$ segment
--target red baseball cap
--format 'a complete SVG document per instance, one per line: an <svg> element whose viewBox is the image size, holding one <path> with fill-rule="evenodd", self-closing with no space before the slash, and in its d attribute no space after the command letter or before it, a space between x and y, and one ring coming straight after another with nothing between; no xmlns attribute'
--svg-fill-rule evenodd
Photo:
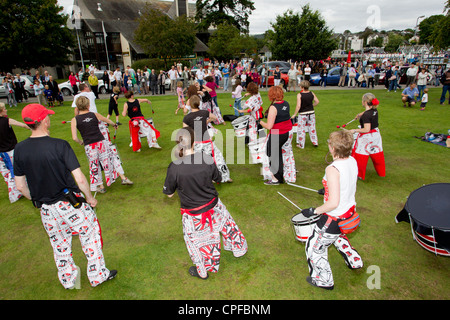
<svg viewBox="0 0 450 320"><path fill-rule="evenodd" d="M22 117L23 121L27 124L31 124L38 123L45 119L46 116L49 115L55 114L55 112L51 110L47 109L42 105L38 104L28 104L22 111ZM29 118L33 120L31 121L25 121L25 118Z"/></svg>

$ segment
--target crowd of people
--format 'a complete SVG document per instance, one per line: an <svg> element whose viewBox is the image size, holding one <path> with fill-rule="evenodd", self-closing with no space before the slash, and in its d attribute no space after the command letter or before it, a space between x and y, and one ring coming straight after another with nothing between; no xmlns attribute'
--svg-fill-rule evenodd
<svg viewBox="0 0 450 320"><path fill-rule="evenodd" d="M111 141L110 128L118 129L120 115L129 118L130 144L134 152L141 152L141 139L145 138L149 148L161 149L158 143L160 133L142 111L141 103L151 104L151 100L135 98L135 94L164 94L165 90L156 87L167 73L148 69L134 71L129 65L124 71L104 72L104 80L110 95L108 115L104 116L97 112L98 84L95 69L89 70L88 85L71 73L75 94L73 103L74 117L71 121L72 139L84 147L89 163L89 180L85 177L73 150L65 140L50 137L50 115L54 114L49 98L26 106L22 111L22 122L8 118L5 105L0 103L0 169L7 184L11 204L22 197L32 200L34 206L40 209L43 224L52 244L60 282L66 290L76 287L80 277L80 272L71 255L71 239L73 234L79 235L88 261L88 277L93 287L116 277L117 271L106 268L102 250L101 229L94 209L97 204L95 193L102 193L120 177L123 185L134 184L125 174L116 144ZM271 102L264 113L260 90L263 85L265 72L257 72L253 62L230 62L192 69L176 64L167 72L173 94L177 96L177 112L183 109L183 120L176 134L176 147L165 178L162 192L171 198L177 191L180 202L184 240L193 264L188 271L191 276L206 280L210 272L219 272L221 237L224 249L232 252L235 257L242 257L248 250L248 242L242 231L220 198L214 183L232 183L230 170L213 138L218 130L213 126L226 124L217 100L217 89L230 90L234 99L235 119L247 115L246 144L261 142L265 151L259 162L265 185L272 186L296 182L296 170L292 142L296 133L296 146L301 149L305 148L306 132L315 148L319 143L317 135L315 108L320 104L318 95L310 90L309 76L318 69L325 78L333 62L325 61L317 62L293 63L291 68L297 76L301 73L300 83L288 84L294 90L299 89L293 114L289 103L285 100L283 87L277 83L268 90L268 97ZM362 257L351 245L340 223L357 216L355 197L357 180L364 180L368 158L372 160L378 176L384 177L386 173L378 111L380 102L372 92L362 95L361 104L364 111L355 115L354 120L359 121L359 129L332 131L327 142L332 161L326 169L323 180L324 203L301 211L305 218L319 217L306 243L305 250L309 271L308 284L325 289L333 289L334 282L327 254L328 247L334 244L352 270L363 267ZM411 78L401 100L412 105L417 97L427 98L427 87L414 88L421 85L426 69L422 68ZM374 73L377 66L357 63L349 67L348 72ZM18 143L12 125L31 130L30 138ZM50 88L51 76L47 78L36 73L34 80L36 85ZM117 99L119 92L124 92L126 101L120 114ZM444 73L444 88L450 85L450 72ZM346 62L337 62L344 70ZM389 70L391 66L387 61L384 67ZM110 119L114 112L116 122ZM373 86L375 81L366 82ZM223 79L223 87L218 86Z"/></svg>

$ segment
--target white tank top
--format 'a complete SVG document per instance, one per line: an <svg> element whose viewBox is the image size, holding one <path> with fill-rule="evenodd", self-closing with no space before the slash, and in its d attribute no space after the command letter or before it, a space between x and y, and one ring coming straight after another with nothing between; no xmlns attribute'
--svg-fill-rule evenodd
<svg viewBox="0 0 450 320"><path fill-rule="evenodd" d="M352 156L344 160L335 160L330 166L334 167L339 171L340 175L340 179L339 183L340 187L340 199L339 204L337 208L327 213L329 216L337 217L347 212L352 206L356 205L355 197L357 180L358 169L356 161ZM326 174L325 174L322 182L325 189L324 202L328 201L329 193Z"/></svg>

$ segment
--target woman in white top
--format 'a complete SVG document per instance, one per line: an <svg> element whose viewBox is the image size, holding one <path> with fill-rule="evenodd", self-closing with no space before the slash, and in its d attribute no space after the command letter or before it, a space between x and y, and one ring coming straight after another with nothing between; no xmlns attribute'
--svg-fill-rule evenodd
<svg viewBox="0 0 450 320"><path fill-rule="evenodd" d="M324 204L316 208L311 208L302 210L302 214L306 217L310 217L316 215L320 215L312 234L307 241L305 249L307 258L310 276L306 279L311 285L330 290L334 288L334 284L332 272L328 259L328 247L334 244L337 249L344 258L347 265L350 269L357 269L363 266L361 258L356 250L351 246L347 237L341 233L338 222L351 216L355 211L356 202L355 198L358 169L356 161L351 155L353 144L353 138L351 133L346 130L331 132L328 142L329 151L333 157L333 162L326 168L324 177L322 181L325 189L324 200Z"/></svg>

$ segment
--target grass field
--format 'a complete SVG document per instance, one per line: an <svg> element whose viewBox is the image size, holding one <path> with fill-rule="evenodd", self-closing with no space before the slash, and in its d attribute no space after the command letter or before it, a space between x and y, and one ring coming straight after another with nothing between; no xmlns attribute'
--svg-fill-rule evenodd
<svg viewBox="0 0 450 320"><path fill-rule="evenodd" d="M364 268L356 271L349 270L336 250L330 247L329 256L335 282L335 290L327 291L311 287L305 280L308 273L303 243L295 241L290 219L298 210L276 193L281 192L302 208L320 205L323 201L318 194L286 185L264 186L258 164L232 164L236 159L226 158L234 183L217 185L220 197L247 238L249 250L245 256L236 260L230 252L223 251L219 273L211 274L206 282L187 275L191 264L183 239L178 197L169 198L161 192L174 143L171 139L172 132L181 127L182 114L174 115L177 102L176 96L150 97L155 114L147 104L141 105L145 116L153 116L156 128L162 132L159 142L163 150L148 149L144 140L142 152L134 154L128 145L130 141L127 120L121 116L122 125L118 131L117 142L126 174L136 184L124 187L118 182L109 187L107 194L98 194L97 214L102 228L107 268L119 270L117 278L96 288L91 288L83 271L81 290L66 291L59 283L49 240L40 221L39 213L26 198L10 205L5 184L0 189L0 300L275 300L448 300L450 296L450 259L428 252L415 243L408 223L395 223L395 217L412 191L426 184L450 181L449 149L413 138L427 132L446 133L450 127L450 105L439 105L440 89L430 88L427 110L421 113L418 106L403 109L399 93L373 90L380 102L380 125L386 161L387 175L383 178L377 176L370 160L365 181L357 181L357 207L362 219L361 227L348 238L364 259ZM319 190L326 165L325 159L328 149L326 143L329 133L361 112L362 90L316 90L320 103L316 108L319 147L315 149L308 140L303 150L293 147L298 172L296 184ZM88 176L88 163L83 148L72 141L69 124L60 123L72 119L73 110L67 101L64 106L55 107L56 114L52 118L51 136L68 140L77 154L84 173ZM86 261L78 240L73 238L73 253L76 263L85 271ZM217 98L223 114L232 114L230 93L221 93ZM97 100L97 106L100 114L107 115L108 100ZM9 117L19 120L24 103L9 111ZM19 142L30 134L26 129L14 127ZM291 104L291 114L295 107L296 93L286 93L285 99ZM370 287L375 275L379 277L380 289ZM224 133L233 127L228 122L226 126L215 126ZM263 91L264 109L268 107L267 93ZM122 95L119 102L120 110L125 100ZM354 121L348 128L357 127Z"/></svg>

